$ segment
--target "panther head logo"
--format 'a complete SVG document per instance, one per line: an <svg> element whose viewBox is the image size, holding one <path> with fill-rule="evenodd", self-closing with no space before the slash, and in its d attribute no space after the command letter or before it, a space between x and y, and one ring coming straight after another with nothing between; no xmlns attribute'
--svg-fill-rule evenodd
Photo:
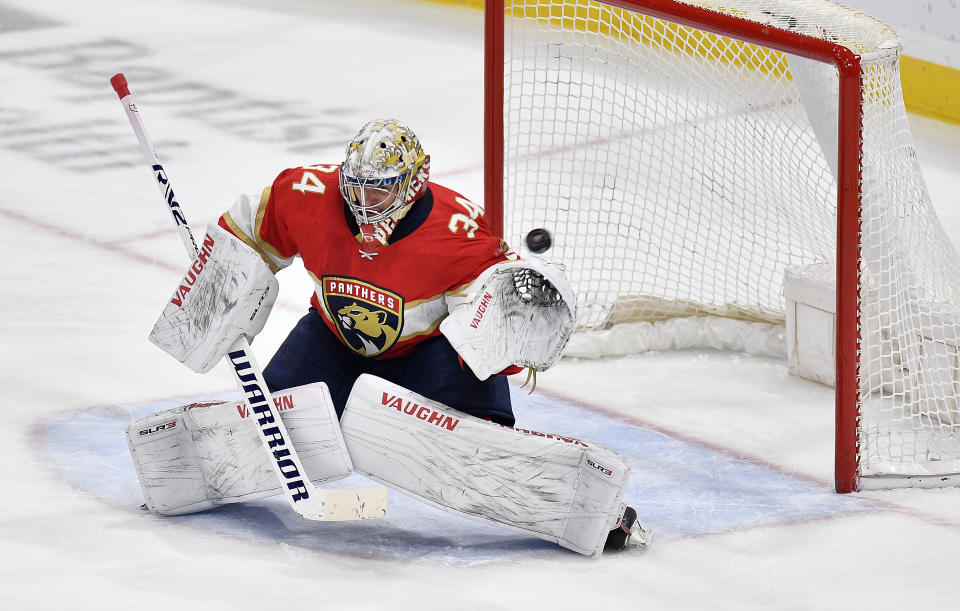
<svg viewBox="0 0 960 611"><path fill-rule="evenodd" d="M391 345L399 333L387 323L388 314L381 310L373 310L355 302L351 304L340 308L337 313L339 324L346 340L355 348L360 347L360 353L368 356L378 354Z"/></svg>

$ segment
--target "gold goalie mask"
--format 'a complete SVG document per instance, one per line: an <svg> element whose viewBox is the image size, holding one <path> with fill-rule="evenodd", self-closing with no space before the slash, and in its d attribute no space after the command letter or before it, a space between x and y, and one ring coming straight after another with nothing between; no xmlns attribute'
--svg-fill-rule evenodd
<svg viewBox="0 0 960 611"><path fill-rule="evenodd" d="M374 120L364 126L351 142L347 145L345 158L339 171L339 188L358 224L362 228L388 220L395 224L406 214L414 201L426 191L429 172L429 157L424 152L419 140L409 127L394 120Z"/></svg>

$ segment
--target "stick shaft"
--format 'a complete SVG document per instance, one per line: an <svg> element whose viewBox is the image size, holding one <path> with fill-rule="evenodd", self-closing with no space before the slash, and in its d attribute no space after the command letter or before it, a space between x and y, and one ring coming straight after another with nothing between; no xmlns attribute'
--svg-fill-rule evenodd
<svg viewBox="0 0 960 611"><path fill-rule="evenodd" d="M151 168L154 178L167 205L168 210L176 225L179 235L185 246L188 255L191 259L200 251L179 202L176 198L168 177L159 159L143 123L142 118L134 102L125 78L121 72L111 78L111 83L117 93L139 143L146 162Z"/></svg>

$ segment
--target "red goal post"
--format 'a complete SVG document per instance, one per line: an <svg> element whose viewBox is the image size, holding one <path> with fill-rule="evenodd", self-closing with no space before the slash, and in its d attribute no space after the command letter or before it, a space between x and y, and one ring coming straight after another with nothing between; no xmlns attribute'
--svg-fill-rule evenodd
<svg viewBox="0 0 960 611"><path fill-rule="evenodd" d="M884 464L883 452L904 453L865 436L872 434L862 420L865 399L887 406L892 392L900 414L915 410L925 399L932 374L922 368L923 354L919 365L898 365L897 376L918 385L919 390L895 391L878 364L864 365L861 356L888 349L886 344L868 347L864 343L863 273L870 272L872 281L891 275L883 264L863 259L864 237L864 57L900 55L888 42L897 36L890 28L866 15L825 0L733 0L728 2L655 0L488 0L485 4L486 41L485 64L485 210L493 229L515 244L525 231L543 224L559 235L556 243L570 242L562 232L580 233L592 219L626 218L623 211L585 210L592 206L604 206L607 198L596 195L617 192L611 185L631 180L632 166L627 163L614 175L611 160L646 159L651 156L640 135L665 128L645 126L635 109L660 94L624 93L628 88L644 89L622 74L633 69L641 70L652 61L675 62L678 70L702 61L703 48L720 48L713 60L736 78L754 79L748 70L731 70L731 53L745 52L743 63L756 62L755 47L813 60L836 68L837 82L834 144L837 159L833 178L835 227L834 252L828 253L836 267L836 419L835 474L837 492L849 492L861 488L861 447L869 443ZM541 208L527 216L511 216L511 207L523 207L536 198L534 188L548 191L548 182L565 180L568 169L586 167L605 174L602 189L576 192L577 186L559 190L562 215L537 223L545 213ZM619 275L596 274L597 280L583 280L577 257L571 256L568 265L578 294L585 294L582 305L606 312L597 326L609 327L611 305L592 304L594 290L604 294L614 284L632 285L634 275L649 274L649 260ZM814 249L773 264L764 279L782 272L788 264L823 262L825 255ZM913 299L922 290L881 287L880 309L893 301ZM601 140L617 149L602 159L561 152L583 147L598 148ZM665 298L703 304L696 289L683 285ZM939 463L911 474L911 466L892 465L893 476L936 475ZM791 129L768 128L760 143L788 134L783 147L793 146ZM905 337L919 336L920 349L905 352L923 352L924 340L944 334L924 328L919 331L903 331ZM645 220L655 206L655 192L630 206L643 205ZM881 101L880 106L902 106L898 77L893 97ZM772 306L762 305L761 320L783 321ZM771 186L762 184L756 191L759 203L770 200ZM596 131L577 133L577 116L584 123L598 123ZM586 98L589 87L593 107L603 107L603 112L574 106ZM794 97L769 103L770 108L797 106L795 93ZM641 227L625 231L641 246L646 238ZM907 357L884 355L877 362L906 362ZM696 305L702 313L717 312L719 305ZM879 423L877 439L890 432L890 424ZM890 313L881 313L875 325L890 324ZM603 124L607 116L620 112L615 126ZM528 132L513 125L528 119L533 127ZM868 246L876 253L886 247L884 239ZM609 82L610 94L597 93L600 82ZM743 107L768 109L748 98ZM563 73L566 65L575 65L584 72ZM628 152L625 142L636 139L640 144ZM589 182L592 177L576 176L569 182ZM618 233L617 224L611 221L606 234ZM680 270L677 275L697 276L698 271ZM553 97L543 95L543 89L562 91ZM753 308L753 304L735 303L734 309ZM593 245L604 238L602 234L584 242ZM734 284L755 282L732 276ZM647 192L649 183L642 183L634 190ZM689 100L689 87L679 98L662 98ZM906 339L892 342L905 350ZM678 38L693 33L692 43ZM732 207L718 216L735 215ZM793 77L786 75L781 80L788 86ZM732 45L728 41L748 43L748 47ZM795 209L803 205L803 198L796 199ZM662 296L645 288L640 293ZM653 54L648 47L664 45ZM532 108L522 96L533 97ZM746 199L738 195L732 206ZM526 164L530 169L512 170ZM671 81L670 74L658 80ZM685 163L683 158L667 163Z"/></svg>

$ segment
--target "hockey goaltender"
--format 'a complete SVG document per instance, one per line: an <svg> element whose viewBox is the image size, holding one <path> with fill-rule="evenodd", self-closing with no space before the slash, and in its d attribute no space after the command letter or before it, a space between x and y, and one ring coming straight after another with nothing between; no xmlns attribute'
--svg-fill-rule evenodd
<svg viewBox="0 0 960 611"><path fill-rule="evenodd" d="M343 163L285 169L260 193L242 196L208 231L198 254L151 332L151 341L197 372L206 372L227 354L247 395L247 402L209 402L177 407L131 422L127 437L149 510L174 516L294 490L294 502L307 493L291 451L298 455L310 481L317 484L345 477L353 470L444 510L538 537L585 555L647 546L651 537L622 499L631 467L619 454L591 443L516 428L506 377L527 368L545 370L558 360L575 323L575 300L562 268L535 256L522 260L488 229L480 206L429 179L430 161L413 131L395 120L377 120L366 124L347 146ZM291 264L298 256L315 284L310 306L262 372L284 427L277 427L271 412L248 413L259 390L243 383L251 364L229 349L240 337L253 338L262 328L278 292L275 273Z"/></svg>

